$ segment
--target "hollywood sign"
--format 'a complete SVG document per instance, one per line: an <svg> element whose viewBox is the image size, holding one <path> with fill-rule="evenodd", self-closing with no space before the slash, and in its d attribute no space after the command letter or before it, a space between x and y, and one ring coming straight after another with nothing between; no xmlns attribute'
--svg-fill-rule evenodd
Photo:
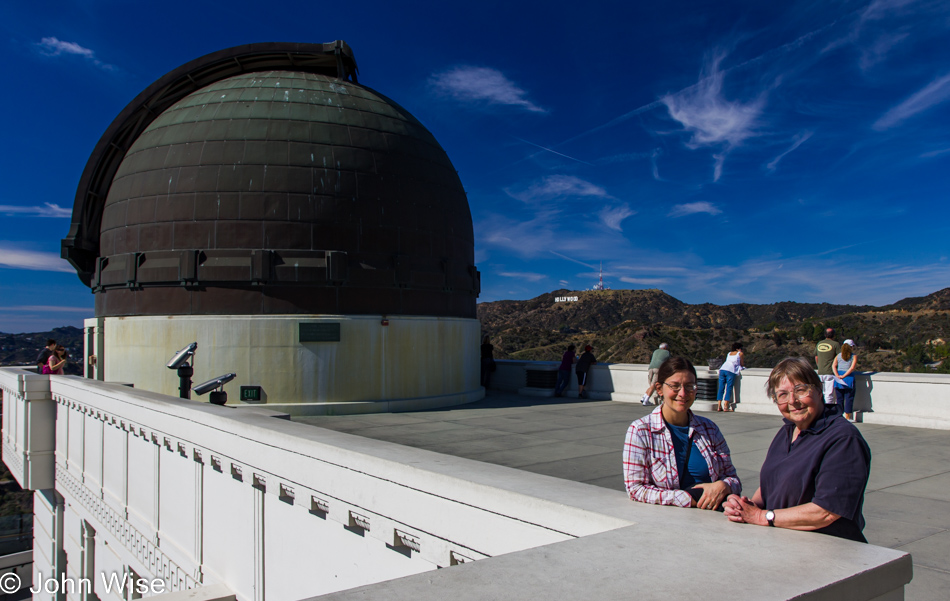
<svg viewBox="0 0 950 601"><path fill-rule="evenodd" d="M557 297L555 298L555 302L577 302L579 297L575 296L571 296L569 297Z"/></svg>

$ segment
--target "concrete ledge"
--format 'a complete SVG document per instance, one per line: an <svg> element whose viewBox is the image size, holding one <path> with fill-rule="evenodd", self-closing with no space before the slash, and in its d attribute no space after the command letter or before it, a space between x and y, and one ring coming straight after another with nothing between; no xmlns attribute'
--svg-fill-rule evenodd
<svg viewBox="0 0 950 601"><path fill-rule="evenodd" d="M389 581L312 598L326 600L386 599L392 601L414 601L430 599L452 599L456 601L562 599L636 599L640 601L663 601L696 597L716 601L754 600L758 601L803 600L823 601L903 599L903 588L913 575L910 555L810 533L760 528L706 520L700 529L691 529L678 518L703 513L667 507L667 518L500 556L435 572ZM807 557L837 557L834 562L818 562L809 570L783 569L788 556L801 552ZM700 584L699 588L684 583L688 580ZM861 548L860 558L851 554Z"/></svg>
<svg viewBox="0 0 950 601"><path fill-rule="evenodd" d="M858 372L855 379L856 388L854 409L859 421L876 424L950 430L950 376L941 374ZM647 385L647 364L599 364L591 367L587 390L590 399L638 403ZM736 412L775 415L779 414L773 402L766 396L765 389L770 369L753 368L742 371L741 376L736 378L732 402ZM538 370L537 362L499 360L491 381L491 388L517 393L524 386L524 366L529 365ZM698 401L693 405L696 411L715 411L715 401ZM699 379L716 377L716 373L703 366L697 366L697 375ZM576 378L573 372L565 396L576 397ZM557 362L548 362L553 367Z"/></svg>

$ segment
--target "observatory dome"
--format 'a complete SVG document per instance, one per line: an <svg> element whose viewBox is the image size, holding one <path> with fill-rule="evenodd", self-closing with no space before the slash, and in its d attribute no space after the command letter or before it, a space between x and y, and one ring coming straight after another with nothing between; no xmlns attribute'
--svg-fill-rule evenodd
<svg viewBox="0 0 950 601"><path fill-rule="evenodd" d="M230 48L201 57L166 74L139 94L115 119L91 153L78 187L69 234L63 241L63 253L95 295L96 318L86 320L86 375L111 381L134 382L137 388L173 395L182 384L164 364L185 345L198 345L191 364L197 379L232 372L243 402L262 403L290 412L374 411L454 405L482 398L479 368L480 322L474 317L481 279L474 263L473 225L467 198L454 167L431 133L402 106L358 82L356 62L344 41L325 44L266 43Z"/></svg>
<svg viewBox="0 0 950 601"><path fill-rule="evenodd" d="M421 123L395 102L328 69L309 68L289 54L282 66L278 59L261 65L266 68L222 76L176 99L130 140L108 183L99 223L80 223L97 257L79 270L96 293L96 316L246 314L376 314L474 317L480 278L474 264L472 221L467 199L457 174L443 149ZM129 121L128 108L116 121Z"/></svg>

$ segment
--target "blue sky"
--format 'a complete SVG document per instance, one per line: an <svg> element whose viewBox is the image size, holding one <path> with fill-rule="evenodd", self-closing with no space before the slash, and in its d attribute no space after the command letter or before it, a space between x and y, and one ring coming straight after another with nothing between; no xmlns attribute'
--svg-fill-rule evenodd
<svg viewBox="0 0 950 601"><path fill-rule="evenodd" d="M588 289L596 282L601 261L606 285L615 288L659 288L686 302L826 302L885 304L950 286L950 201L950 3L926 0L759 2L557 2L215 2L11 1L0 4L0 47L6 67L0 201L0 332L35 331L80 322L92 314L92 296L59 255L81 171L101 134L125 105L156 78L197 56L239 44L269 41L325 42L345 38L360 66L360 82L400 102L433 132L457 168L472 207L483 301L529 298L559 288Z"/></svg>

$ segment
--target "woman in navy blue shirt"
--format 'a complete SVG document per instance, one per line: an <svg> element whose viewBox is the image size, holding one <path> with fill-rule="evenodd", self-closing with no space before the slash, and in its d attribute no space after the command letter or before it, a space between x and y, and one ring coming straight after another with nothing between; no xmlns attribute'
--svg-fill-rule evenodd
<svg viewBox="0 0 950 601"><path fill-rule="evenodd" d="M770 374L767 387L768 394L777 404L785 423L772 442L760 472L760 487L751 498L731 495L725 504L725 513L730 520L735 522L819 532L861 542L867 542L862 533L865 523L862 511L865 491L870 473L870 450L859 430L834 410L825 412L821 381L807 361L800 358L788 358L781 361Z"/></svg>

